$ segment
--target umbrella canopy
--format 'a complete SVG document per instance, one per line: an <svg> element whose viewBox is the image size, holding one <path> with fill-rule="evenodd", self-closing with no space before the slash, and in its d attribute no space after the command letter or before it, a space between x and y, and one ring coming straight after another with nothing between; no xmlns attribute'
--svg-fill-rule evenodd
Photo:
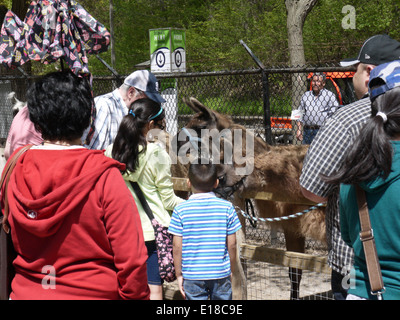
<svg viewBox="0 0 400 320"><path fill-rule="evenodd" d="M101 53L107 50L110 43L110 34L104 26L93 18L83 7L73 0L39 0L31 3L23 22L11 11L7 12L1 29L0 42L0 63L9 68L20 66L30 60L38 61L44 64L48 64L62 58L74 73L89 73L88 64L88 55Z"/></svg>

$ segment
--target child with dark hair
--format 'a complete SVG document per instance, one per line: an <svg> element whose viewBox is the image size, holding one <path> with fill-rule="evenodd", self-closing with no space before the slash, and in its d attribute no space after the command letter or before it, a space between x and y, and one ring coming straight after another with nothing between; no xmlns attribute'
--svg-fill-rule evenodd
<svg viewBox="0 0 400 320"><path fill-rule="evenodd" d="M217 187L218 183L217 173L216 166L212 164L209 164L207 160L201 159L195 164L191 164L189 169L188 174L189 181L192 187L193 188L200 192L204 192L204 193L213 191Z"/></svg>
<svg viewBox="0 0 400 320"><path fill-rule="evenodd" d="M236 254L236 232L240 229L241 225L234 208L230 202L217 198L212 190L218 186L218 180L215 165L200 160L189 165L188 183L193 193L187 201L175 207L169 228L169 232L174 235L173 244L174 261L180 291L186 300L232 300L231 278L231 269L235 266Z"/></svg>

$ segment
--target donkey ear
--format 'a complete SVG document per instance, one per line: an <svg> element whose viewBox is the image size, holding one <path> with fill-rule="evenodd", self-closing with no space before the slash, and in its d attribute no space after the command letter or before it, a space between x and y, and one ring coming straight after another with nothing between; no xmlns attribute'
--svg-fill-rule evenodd
<svg viewBox="0 0 400 320"><path fill-rule="evenodd" d="M190 97L189 101L186 102L188 105L194 112L199 113L201 112L203 115L212 119L216 118L212 110L209 109L205 106L199 101L195 98L194 97Z"/></svg>
<svg viewBox="0 0 400 320"><path fill-rule="evenodd" d="M183 97L183 102L190 107L190 109L196 113L201 112L203 112L202 108L205 108L198 100L192 97L188 98L190 99L184 98Z"/></svg>

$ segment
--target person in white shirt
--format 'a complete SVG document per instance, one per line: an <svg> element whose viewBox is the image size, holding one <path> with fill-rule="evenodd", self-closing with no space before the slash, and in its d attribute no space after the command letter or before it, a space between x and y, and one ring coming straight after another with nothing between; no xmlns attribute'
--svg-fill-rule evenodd
<svg viewBox="0 0 400 320"><path fill-rule="evenodd" d="M96 149L103 150L107 148L114 140L123 117L127 115L129 109L133 102L146 97L160 104L166 102L158 92L158 81L153 74L146 70L140 70L134 72L128 76L120 87L109 93L99 96L95 98L96 115L94 121L94 131L87 129L82 137L82 141L85 146L90 149Z"/></svg>
<svg viewBox="0 0 400 320"><path fill-rule="evenodd" d="M312 90L306 92L302 97L299 108L299 110L303 114L297 123L298 128L297 131L297 138L302 141L303 144L310 144L320 128L328 117L329 118L338 108L339 104L334 93L324 88L326 83L326 75L323 73L314 73L312 77Z"/></svg>

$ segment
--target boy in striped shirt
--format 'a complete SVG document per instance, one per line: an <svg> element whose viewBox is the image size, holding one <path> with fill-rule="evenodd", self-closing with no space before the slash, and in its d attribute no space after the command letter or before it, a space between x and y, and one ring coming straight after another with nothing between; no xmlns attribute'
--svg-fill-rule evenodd
<svg viewBox="0 0 400 320"><path fill-rule="evenodd" d="M186 300L232 300L231 275L231 267L236 259L236 232L242 227L232 204L225 200L218 198L212 190L216 188L218 184L216 166L199 160L198 163L192 163L189 168L188 183L193 193L188 200L176 206L173 212L169 228L169 232L174 235L173 244L173 250L176 272L180 291Z"/></svg>

